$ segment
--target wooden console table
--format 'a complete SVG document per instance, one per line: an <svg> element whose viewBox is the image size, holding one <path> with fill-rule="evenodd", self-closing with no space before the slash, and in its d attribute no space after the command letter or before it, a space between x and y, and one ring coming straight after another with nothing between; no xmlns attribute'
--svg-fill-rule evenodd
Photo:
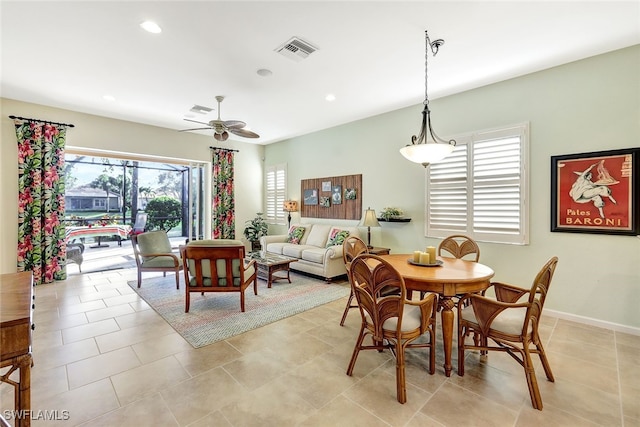
<svg viewBox="0 0 640 427"><path fill-rule="evenodd" d="M30 396L30 370L32 365L31 346L32 316L34 305L34 297L32 272L18 272L20 273L4 274L0 275L0 368L11 367L8 371L0 376L0 381L10 384L14 387L16 417L15 422L15 427L29 427L31 423L30 412L31 407ZM10 379L11 374L19 369L19 377L18 381Z"/></svg>

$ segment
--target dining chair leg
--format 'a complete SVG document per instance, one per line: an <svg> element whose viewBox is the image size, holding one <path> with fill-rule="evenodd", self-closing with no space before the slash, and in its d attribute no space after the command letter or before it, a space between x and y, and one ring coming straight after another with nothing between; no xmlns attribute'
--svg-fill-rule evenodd
<svg viewBox="0 0 640 427"><path fill-rule="evenodd" d="M357 305L352 305L352 300L353 302L354 296L353 291L351 291L344 311L342 317L340 324L340 326L343 326L350 309L353 308L357 308Z"/></svg>
<svg viewBox="0 0 640 427"><path fill-rule="evenodd" d="M179 289L179 271L177 271L175 272L176 280L176 289L180 290Z"/></svg>
<svg viewBox="0 0 640 427"><path fill-rule="evenodd" d="M185 310L185 314L189 312L190 304L190 293L188 288L186 290ZM186 286L188 287L190 285L187 284Z"/></svg>
<svg viewBox="0 0 640 427"><path fill-rule="evenodd" d="M142 271L138 270L137 275L137 287L140 288L141 286L141 272Z"/></svg>
<svg viewBox="0 0 640 427"><path fill-rule="evenodd" d="M525 346L523 349L523 365L525 372L527 382L531 400L532 405L535 409L542 410L543 406L541 397L538 386L534 367L531 358L530 352L528 347L528 343L524 342Z"/></svg>
<svg viewBox="0 0 640 427"><path fill-rule="evenodd" d="M542 343L538 341L535 345L538 351L539 356L546 376L549 381L554 382L555 382L555 380L549 363L544 349Z"/></svg>
<svg viewBox="0 0 640 427"><path fill-rule="evenodd" d="M396 343L396 371L397 393L397 398L398 402L403 404L406 403L407 397L406 389L405 366L404 348L400 339Z"/></svg>
<svg viewBox="0 0 640 427"><path fill-rule="evenodd" d="M465 346L465 340L466 332L463 328L459 328L458 339L458 376L464 376L464 368Z"/></svg>
<svg viewBox="0 0 640 427"><path fill-rule="evenodd" d="M355 364L364 339L364 325L363 325L360 330L357 341L355 345L353 353L346 373L350 376L352 375Z"/></svg>

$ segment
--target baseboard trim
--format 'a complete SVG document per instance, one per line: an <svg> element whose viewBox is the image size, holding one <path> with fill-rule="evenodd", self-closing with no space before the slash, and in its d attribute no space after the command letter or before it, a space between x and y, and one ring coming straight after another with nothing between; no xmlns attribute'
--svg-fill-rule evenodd
<svg viewBox="0 0 640 427"><path fill-rule="evenodd" d="M589 325L612 330L632 335L640 336L640 328L620 324L591 318L548 309L545 308L544 314L561 319Z"/></svg>

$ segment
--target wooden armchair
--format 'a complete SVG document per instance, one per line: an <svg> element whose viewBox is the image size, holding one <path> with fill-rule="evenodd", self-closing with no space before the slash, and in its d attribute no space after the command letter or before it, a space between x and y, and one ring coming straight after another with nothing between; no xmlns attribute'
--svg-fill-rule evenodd
<svg viewBox="0 0 640 427"><path fill-rule="evenodd" d="M464 376L465 350L480 350L481 354L485 354L489 351L500 351L505 352L515 359L524 369L532 404L535 409L542 410L543 406L538 386L531 354L538 354L548 380L553 382L554 378L538 333L539 323L547 293L558 262L558 257L552 257L537 274L530 289L526 289L511 285L497 282L491 284L495 291L496 299L492 299L476 294L468 294L461 299L458 305L458 375ZM473 344L467 344L465 340L470 331L474 333ZM470 300L472 305L464 307L465 300ZM521 298L528 295L528 299ZM490 339L493 344L489 345Z"/></svg>
<svg viewBox="0 0 640 427"><path fill-rule="evenodd" d="M179 289L179 271L182 270L182 262L177 254L172 253L171 243L165 231L160 230L137 234L131 234L132 245L137 267L138 289L141 285L142 275L142 271L160 271L166 276L166 272L174 272L176 280L176 288Z"/></svg>
<svg viewBox="0 0 640 427"><path fill-rule="evenodd" d="M405 348L428 347L430 350L429 374L435 373L435 332L437 305L437 294L429 294L420 301L407 300L404 280L395 268L378 256L369 254L360 254L351 263L352 288L361 313L362 323L351 359L346 373L351 376L360 350L379 350L390 349L396 360L397 400L401 403L406 403L405 360ZM397 293L383 296L381 290L388 287L397 287ZM430 334L428 343L414 343L414 341L426 333ZM363 345L366 335L371 335L373 345Z"/></svg>
<svg viewBox="0 0 640 427"><path fill-rule="evenodd" d="M190 306L190 293L199 291L202 295L206 292L239 292L241 311L245 312L245 290L253 281L254 294L257 295L257 271L255 259L245 264L245 248L241 241L224 239L215 240L200 240L190 242L186 245L180 246L180 253L184 263L184 275L186 284L186 299L185 312L189 312Z"/></svg>

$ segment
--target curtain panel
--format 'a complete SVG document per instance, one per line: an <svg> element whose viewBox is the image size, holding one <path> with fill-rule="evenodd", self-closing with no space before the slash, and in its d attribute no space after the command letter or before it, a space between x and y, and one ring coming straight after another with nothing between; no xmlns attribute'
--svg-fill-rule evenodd
<svg viewBox="0 0 640 427"><path fill-rule="evenodd" d="M234 186L234 155L233 151L217 148L213 148L212 161L212 233L214 239L235 239L235 209Z"/></svg>
<svg viewBox="0 0 640 427"><path fill-rule="evenodd" d="M65 186L64 163L64 151L67 126L36 121L14 120L18 147L18 229L17 262L18 271L32 271L35 285L66 279L66 253L64 215L65 210L64 203Z"/></svg>

